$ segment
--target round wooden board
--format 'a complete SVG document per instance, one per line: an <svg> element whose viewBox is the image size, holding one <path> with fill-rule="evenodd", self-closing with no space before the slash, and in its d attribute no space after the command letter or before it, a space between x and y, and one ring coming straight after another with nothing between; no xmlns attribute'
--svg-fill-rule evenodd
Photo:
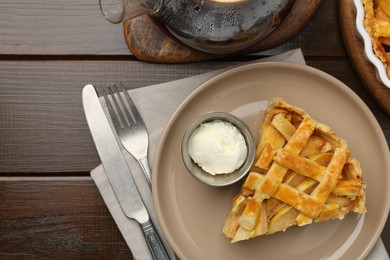
<svg viewBox="0 0 390 260"><path fill-rule="evenodd" d="M356 15L353 0L340 0L339 4L340 16L340 22L344 40L347 51L352 61L354 67L359 76L372 96L386 112L390 116L390 89L380 82L377 77L375 67L364 57L364 45L356 29L356 21L355 23Z"/></svg>
<svg viewBox="0 0 390 260"><path fill-rule="evenodd" d="M129 20L123 23L125 39L130 50L139 60L160 63L181 63L208 60L224 57L226 56L215 55L202 52L193 49L183 44L177 40L168 32L166 28L155 19L147 15L145 15ZM256 52L280 45L294 36L309 22L320 6L323 0L295 0L293 7L283 22L268 36L262 41L256 45L240 53L235 54L251 53Z"/></svg>

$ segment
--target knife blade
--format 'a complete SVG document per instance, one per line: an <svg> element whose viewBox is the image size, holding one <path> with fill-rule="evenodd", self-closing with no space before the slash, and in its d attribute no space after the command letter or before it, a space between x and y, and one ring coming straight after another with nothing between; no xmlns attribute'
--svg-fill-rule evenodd
<svg viewBox="0 0 390 260"><path fill-rule="evenodd" d="M115 136L111 128L110 124L102 106L96 91L93 85L89 84L83 88L82 95L83 105L85 114L90 131L110 184L122 210L127 217L136 220L140 225L153 258L154 259L169 259L168 255L150 219L149 215L140 195Z"/></svg>

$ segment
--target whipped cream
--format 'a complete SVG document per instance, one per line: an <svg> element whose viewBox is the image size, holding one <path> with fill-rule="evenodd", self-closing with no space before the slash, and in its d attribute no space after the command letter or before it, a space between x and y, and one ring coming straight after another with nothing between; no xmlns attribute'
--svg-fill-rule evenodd
<svg viewBox="0 0 390 260"><path fill-rule="evenodd" d="M233 125L231 123L219 120L215 120L210 122L202 124L195 130L189 141L189 154L195 163L196 163L205 171L212 175L221 174L227 174L231 173L240 167L244 162L247 156L247 148L244 137L238 129Z"/></svg>

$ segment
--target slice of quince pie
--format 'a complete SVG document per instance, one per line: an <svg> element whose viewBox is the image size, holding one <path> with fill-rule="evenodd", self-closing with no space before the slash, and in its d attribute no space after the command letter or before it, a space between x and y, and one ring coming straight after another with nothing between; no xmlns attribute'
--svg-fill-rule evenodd
<svg viewBox="0 0 390 260"><path fill-rule="evenodd" d="M238 194L233 200L231 209L224 223L223 232L233 242L249 239L258 236L283 231L293 225L303 226L315 222L322 222L334 218L343 219L348 212L353 211L361 214L366 212L365 203L365 186L362 182L362 174L359 162L350 155L346 141L339 137L327 126L314 120L302 109L288 104L283 100L278 98L271 101L265 112L256 149L256 158L251 171L246 178Z"/></svg>

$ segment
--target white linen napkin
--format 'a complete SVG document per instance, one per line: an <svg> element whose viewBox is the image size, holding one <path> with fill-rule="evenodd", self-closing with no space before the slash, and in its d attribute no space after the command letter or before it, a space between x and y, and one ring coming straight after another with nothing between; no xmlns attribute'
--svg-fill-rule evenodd
<svg viewBox="0 0 390 260"><path fill-rule="evenodd" d="M131 90L128 91L142 116L148 130L150 139L149 148L149 162L153 162L156 149L161 135L166 124L171 116L184 99L193 91L208 79L232 67L199 75L174 81ZM100 165L91 172L91 176L96 184L109 210L132 253L135 259L152 259L142 233L137 222L126 217L122 211L117 201L109 183L103 167ZM175 259L174 253L167 242L158 223L153 205L152 196L151 192L140 167L134 158L126 151L122 148L125 158L132 173L140 193L145 203L152 220L171 258ZM266 61L281 61L305 64L304 58L300 49L297 49L271 57L255 61L255 62ZM380 238L378 242L375 246L367 259L390 259ZM104 106L104 100L102 99L102 103ZM127 82L123 82L125 86Z"/></svg>

